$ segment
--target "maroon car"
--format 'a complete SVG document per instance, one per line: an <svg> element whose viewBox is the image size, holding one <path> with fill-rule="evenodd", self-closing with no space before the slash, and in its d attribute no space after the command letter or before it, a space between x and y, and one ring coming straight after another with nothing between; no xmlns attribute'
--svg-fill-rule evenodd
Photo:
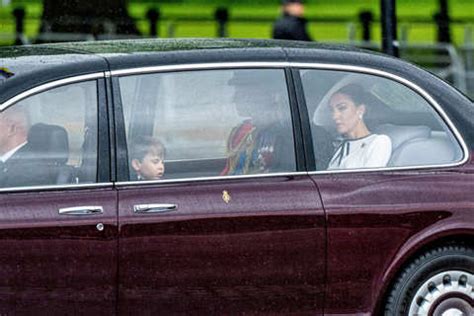
<svg viewBox="0 0 474 316"><path fill-rule="evenodd" d="M250 40L146 40L74 43L0 48L0 315L47 314L129 315L174 314L451 315L474 315L474 106L471 100L435 76L401 60L365 51L310 43Z"/></svg>

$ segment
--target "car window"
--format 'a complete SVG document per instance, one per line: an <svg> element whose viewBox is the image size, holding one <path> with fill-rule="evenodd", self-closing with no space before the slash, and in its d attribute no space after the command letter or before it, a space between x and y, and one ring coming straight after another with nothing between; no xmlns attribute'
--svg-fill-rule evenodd
<svg viewBox="0 0 474 316"><path fill-rule="evenodd" d="M141 179L150 180L229 175L240 175L296 171L290 108L284 71L280 69L240 69L238 70L211 70L187 71L140 75L121 77L119 81L125 119L131 179ZM151 153L148 158L155 158L154 168L154 176L147 175L145 156Z"/></svg>
<svg viewBox="0 0 474 316"><path fill-rule="evenodd" d="M0 113L0 187L16 187L42 185L53 185L87 183L96 182L97 162L97 86L95 81L70 84L52 89L29 97L9 107Z"/></svg>
<svg viewBox="0 0 474 316"><path fill-rule="evenodd" d="M340 71L305 69L300 71L306 102L311 120L311 127L317 170L325 170L364 169L390 167L431 166L447 164L459 161L463 158L462 149L449 129L434 108L420 95L410 88L393 80L373 75Z"/></svg>

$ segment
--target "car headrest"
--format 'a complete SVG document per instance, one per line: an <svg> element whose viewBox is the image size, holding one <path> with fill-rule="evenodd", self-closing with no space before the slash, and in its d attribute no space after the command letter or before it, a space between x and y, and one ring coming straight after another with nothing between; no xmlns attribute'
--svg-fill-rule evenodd
<svg viewBox="0 0 474 316"><path fill-rule="evenodd" d="M425 139L418 138L408 142L402 146L400 148L397 152L392 155L389 165L394 166L432 165L452 162L456 160L456 154L451 142L447 138L440 137Z"/></svg>
<svg viewBox="0 0 474 316"><path fill-rule="evenodd" d="M36 158L52 164L64 164L67 162L69 154L69 148L67 131L63 127L56 125L52 125L41 123L36 123L30 129L27 138L29 148L31 152Z"/></svg>
<svg viewBox="0 0 474 316"><path fill-rule="evenodd" d="M384 124L378 126L373 129L374 132L380 134L384 134L390 137L392 144L392 151L395 151L399 146L407 141L414 139L425 139L430 137L431 131L429 127L425 126L408 126L402 125Z"/></svg>

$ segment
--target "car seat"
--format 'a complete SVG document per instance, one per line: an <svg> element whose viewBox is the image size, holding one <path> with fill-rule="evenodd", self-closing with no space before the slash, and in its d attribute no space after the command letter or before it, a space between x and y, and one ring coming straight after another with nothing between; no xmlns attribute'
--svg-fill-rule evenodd
<svg viewBox="0 0 474 316"><path fill-rule="evenodd" d="M387 166L410 166L429 165L446 163L454 161L456 157L456 153L452 144L445 132L433 132L428 126L410 126L387 124L383 124L373 129L375 133L388 135L392 142L392 154Z"/></svg>
<svg viewBox="0 0 474 316"><path fill-rule="evenodd" d="M58 184L69 183L72 176L72 169L66 165L69 157L69 145L67 132L63 127L56 125L52 125L41 123L37 123L30 128L27 138L29 150L31 155L31 160L33 175L43 184Z"/></svg>

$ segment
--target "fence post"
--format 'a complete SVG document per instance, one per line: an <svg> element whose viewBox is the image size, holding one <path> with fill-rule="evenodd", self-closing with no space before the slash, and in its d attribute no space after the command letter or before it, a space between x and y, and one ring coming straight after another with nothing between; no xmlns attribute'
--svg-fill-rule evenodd
<svg viewBox="0 0 474 316"><path fill-rule="evenodd" d="M159 35L159 31L158 22L160 18L160 12L159 8L151 8L146 12L146 17L149 21L149 33L151 37L158 37Z"/></svg>
<svg viewBox="0 0 474 316"><path fill-rule="evenodd" d="M445 43L450 43L451 41L450 30L450 19L448 9L448 1L446 0L439 0L439 12L434 15L434 19L438 27L438 42Z"/></svg>
<svg viewBox="0 0 474 316"><path fill-rule="evenodd" d="M381 0L381 13L382 35L382 48L384 53L397 57L399 56L399 51L397 39L397 26L396 11L395 0Z"/></svg>
<svg viewBox="0 0 474 316"><path fill-rule="evenodd" d="M362 29L363 31L362 36L362 40L368 42L372 41L371 40L371 24L373 21L373 16L372 12L368 11L361 11L359 14L359 20L362 25Z"/></svg>
<svg viewBox="0 0 474 316"><path fill-rule="evenodd" d="M229 15L228 10L227 8L223 7L218 7L215 12L215 18L218 24L217 37L226 37L227 35L227 31L226 27Z"/></svg>
<svg viewBox="0 0 474 316"><path fill-rule="evenodd" d="M16 27L15 25L16 34L15 45L20 45L25 44L24 41L24 22L25 12L24 8L15 8L12 13L15 18Z"/></svg>

